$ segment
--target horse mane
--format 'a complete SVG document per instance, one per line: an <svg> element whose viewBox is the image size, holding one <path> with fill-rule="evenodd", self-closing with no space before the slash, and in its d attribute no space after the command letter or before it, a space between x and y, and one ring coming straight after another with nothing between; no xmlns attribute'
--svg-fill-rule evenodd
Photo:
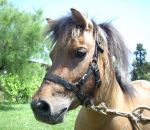
<svg viewBox="0 0 150 130"><path fill-rule="evenodd" d="M126 46L121 35L120 34L111 24L112 23L103 23L98 26L104 31L106 39L107 39L108 49L114 63L113 63L115 71L116 78L121 88L124 93L130 96L133 96L134 94L134 90L132 86L131 88L131 84L128 81L128 76L129 78L128 72L128 68L129 64L128 57L129 51Z"/></svg>
<svg viewBox="0 0 150 130"><path fill-rule="evenodd" d="M93 36L95 40L99 40L99 44L101 42L100 33L99 35L98 29L99 27L104 31L106 39L107 39L108 49L113 60L112 61L114 60L114 66L116 77L117 80L121 88L124 93L130 96L134 95L133 92L132 87L129 86L131 85L127 82L128 64L129 64L128 59L128 50L125 45L123 39L120 34L111 24L112 23L102 23L98 25L92 20L93 26L94 24ZM62 39L60 40L66 44L70 43L69 42L69 39L71 39L75 38L79 36L83 33L84 29L75 21L73 20L71 16L66 16L68 17L63 17L55 21L55 24L48 28L46 32L46 35L50 34L50 39L52 40L52 44L55 44L60 37ZM125 73L122 73L123 72Z"/></svg>

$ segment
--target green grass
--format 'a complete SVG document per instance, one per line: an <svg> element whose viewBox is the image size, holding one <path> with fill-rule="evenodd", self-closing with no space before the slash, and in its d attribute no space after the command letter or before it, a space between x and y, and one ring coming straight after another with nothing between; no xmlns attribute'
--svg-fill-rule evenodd
<svg viewBox="0 0 150 130"><path fill-rule="evenodd" d="M53 126L39 122L35 119L31 110L29 104L19 104L15 105L5 104L0 104L0 130L72 130L74 129L74 125L76 117L78 113L79 109L74 110L68 113L66 117L64 123L63 123L56 125Z"/></svg>

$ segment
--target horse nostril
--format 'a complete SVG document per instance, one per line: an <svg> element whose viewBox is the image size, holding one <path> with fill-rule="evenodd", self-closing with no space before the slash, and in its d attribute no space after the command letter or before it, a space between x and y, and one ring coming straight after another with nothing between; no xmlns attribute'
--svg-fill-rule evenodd
<svg viewBox="0 0 150 130"><path fill-rule="evenodd" d="M35 111L45 113L50 113L51 112L50 105L45 101L43 100L39 100L31 104L32 109Z"/></svg>

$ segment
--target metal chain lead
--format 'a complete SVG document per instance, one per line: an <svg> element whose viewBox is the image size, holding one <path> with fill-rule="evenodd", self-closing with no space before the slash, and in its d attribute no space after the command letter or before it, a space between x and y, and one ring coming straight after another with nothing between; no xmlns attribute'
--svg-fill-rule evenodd
<svg viewBox="0 0 150 130"><path fill-rule="evenodd" d="M131 113L125 112L120 112L116 110L110 109L106 106L104 102L100 104L97 106L93 105L88 108L94 111L102 114L108 116L106 115L111 114L125 117L129 118L132 123L134 123L135 127L139 130L143 130L142 129L139 125L138 123L142 121L146 122L150 122L150 118L148 117L146 117L139 113L136 113L136 111L141 110L146 110L150 111L150 108L146 106L139 106L134 109L133 110Z"/></svg>

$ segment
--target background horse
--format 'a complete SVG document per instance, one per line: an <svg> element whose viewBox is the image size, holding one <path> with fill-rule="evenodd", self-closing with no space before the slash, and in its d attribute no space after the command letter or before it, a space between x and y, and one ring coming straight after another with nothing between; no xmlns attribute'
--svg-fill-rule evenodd
<svg viewBox="0 0 150 130"><path fill-rule="evenodd" d="M96 112L88 108L92 105L97 105L104 101L108 108L113 109L124 112L131 112L133 108L139 105L143 105L150 106L150 82L141 80L137 81L129 82L127 81L128 61L128 51L119 33L116 29L112 27L110 23L104 23L97 25L94 21L90 20L83 14L75 9L71 9L71 15L66 17L61 18L56 20L47 19L49 26L47 32L50 36L54 45L53 49L49 57L52 59L52 65L49 69L39 89L33 97L33 100L31 104L32 109L37 120L50 124L56 124L62 122L67 111L75 108L82 104L83 106L80 111L76 120L75 130L133 130L133 126L129 119L121 116L111 115L112 114L106 116L102 114ZM149 130L150 126L148 123L142 122L141 121L140 125L143 130ZM146 110L139 111L147 116L150 115Z"/></svg>

